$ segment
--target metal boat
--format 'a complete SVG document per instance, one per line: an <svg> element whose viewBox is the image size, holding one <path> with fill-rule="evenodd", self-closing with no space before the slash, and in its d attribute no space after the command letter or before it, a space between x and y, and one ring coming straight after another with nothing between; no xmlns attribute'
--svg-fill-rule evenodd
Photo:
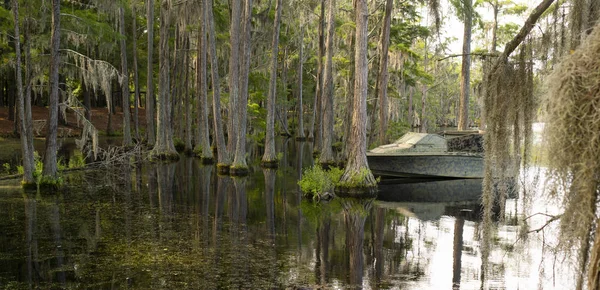
<svg viewBox="0 0 600 290"><path fill-rule="evenodd" d="M392 144L383 145L369 151L367 155L369 166L373 173L380 176L386 176L420 178L483 178L483 153L479 152L457 150L455 151L449 150L448 140L438 134L416 133L411 132L406 134ZM468 144L474 138L466 138L467 142L453 142L455 143ZM459 145L453 147L460 147Z"/></svg>

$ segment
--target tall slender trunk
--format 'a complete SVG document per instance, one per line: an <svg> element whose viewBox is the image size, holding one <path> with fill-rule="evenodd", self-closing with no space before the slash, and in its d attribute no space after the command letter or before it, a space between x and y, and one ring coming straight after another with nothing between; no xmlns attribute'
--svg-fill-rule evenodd
<svg viewBox="0 0 600 290"><path fill-rule="evenodd" d="M25 20L24 34L25 48L26 87L24 105L25 103L25 123L26 133L28 141L27 143L29 158L23 160L26 161L32 169L32 173L35 165L34 156L35 151L33 141L34 141L33 134L32 111L32 86L33 72L31 58L31 45L30 28L31 20L28 16Z"/></svg>
<svg viewBox="0 0 600 290"><path fill-rule="evenodd" d="M20 137L24 171L23 180L26 183L34 183L33 174L33 152L30 152L29 143L33 143L33 139L29 139L28 129L26 119L26 115L24 95L22 75L21 54L21 50L19 22L19 8L17 0L12 1L12 6L14 21L15 42L16 64L16 81L17 91L20 132Z"/></svg>
<svg viewBox="0 0 600 290"><path fill-rule="evenodd" d="M325 10L325 0L321 0L321 12L319 26L319 44L318 64L316 80L316 92L314 98L313 111L313 115L309 134L309 138L314 140L313 152L320 152L322 137L322 132L321 107L321 98L323 87L323 64L322 60L324 55L325 38L324 34Z"/></svg>
<svg viewBox="0 0 600 290"><path fill-rule="evenodd" d="M235 168L236 174L245 174L247 169L246 156L246 137L247 115L248 91L248 83L250 63L251 43L251 28L252 6L252 0L246 0L242 20L242 36L243 36L240 48L240 55L242 58L240 62L241 66L239 82L239 97L240 97L238 106L239 122L239 127L236 147L235 156L232 168Z"/></svg>
<svg viewBox="0 0 600 290"><path fill-rule="evenodd" d="M299 48L299 57L298 80L298 130L296 140L302 141L305 140L304 124L303 99L303 72L304 54L303 56L304 48L304 36L305 24L301 23L302 27L301 28L299 39L300 39Z"/></svg>
<svg viewBox="0 0 600 290"><path fill-rule="evenodd" d="M276 88L277 74L278 46L279 46L279 36L282 8L282 0L277 0L275 17L274 22L274 31L272 45L271 65L270 72L270 81L267 104L267 123L266 130L265 151L261 161L264 166L277 166L277 159L275 145L274 128L275 110L277 87Z"/></svg>
<svg viewBox="0 0 600 290"><path fill-rule="evenodd" d="M356 21L355 72L355 81L351 130L348 143L348 161L341 182L349 185L345 188L349 194L361 194L366 193L370 194L373 188L376 187L376 182L374 177L369 169L366 156L366 135L367 107L368 71L367 46L368 42L368 11L367 0L356 0L356 9L355 13Z"/></svg>
<svg viewBox="0 0 600 290"><path fill-rule="evenodd" d="M134 120L135 138L139 140L139 118L140 96L139 82L138 67L137 44L137 19L134 6L132 8L132 23L133 59L134 84L135 95L134 98Z"/></svg>
<svg viewBox="0 0 600 290"><path fill-rule="evenodd" d="M171 127L172 121L169 115L171 102L171 98L169 92L170 69L169 50L169 29L172 17L171 12L171 5L169 0L162 0L161 4L160 23L159 70L159 101L157 105L158 118L157 119L157 136L155 144L151 154L157 159L178 159L179 157L174 147Z"/></svg>
<svg viewBox="0 0 600 290"><path fill-rule="evenodd" d="M239 121L238 109L239 97L239 73L240 35L240 20L242 16L241 12L241 1L230 1L231 13L230 44L229 73L229 98L228 123L228 137L227 150L232 153L235 152L236 141L238 137Z"/></svg>
<svg viewBox="0 0 600 290"><path fill-rule="evenodd" d="M461 87L460 102L458 126L458 130L466 130L468 127L469 99L470 89L470 73L471 59L470 55L471 47L472 13L473 6L471 0L464 0L464 32L462 56L461 81Z"/></svg>
<svg viewBox="0 0 600 290"><path fill-rule="evenodd" d="M318 162L326 166L335 163L332 148L334 129L334 117L333 108L334 100L333 67L332 63L333 51L333 42L335 26L335 0L329 0L328 5L327 27L326 50L326 57L324 71L324 84L322 97L322 120L323 125L321 154Z"/></svg>
<svg viewBox="0 0 600 290"><path fill-rule="evenodd" d="M147 0L147 24L148 44L147 51L148 55L147 60L147 76L146 99L146 134L148 145L154 145L156 139L155 130L155 117L154 110L155 98L154 93L153 70L154 32L154 0Z"/></svg>
<svg viewBox="0 0 600 290"><path fill-rule="evenodd" d="M384 20L380 40L380 52L379 73L377 81L377 86L378 90L377 95L379 99L379 144L382 145L387 143L386 135L388 119L388 104L387 87L389 78L388 71L388 57L390 37L391 15L393 7L393 0L387 0L385 9Z"/></svg>
<svg viewBox="0 0 600 290"><path fill-rule="evenodd" d="M198 57L196 71L197 78L196 82L198 98L198 122L199 140L196 140L196 151L201 150L201 155L200 156L203 162L210 163L213 159L213 154L210 145L208 112L207 89L207 61L206 46L207 42L206 31L206 24L207 18L204 12L201 18L200 29L198 36ZM201 0L202 7L206 7L205 1L212 1L210 0Z"/></svg>
<svg viewBox="0 0 600 290"><path fill-rule="evenodd" d="M44 161L43 174L52 178L56 178L57 174L57 140L56 142L58 125L59 77L59 70L60 60L59 56L60 40L60 0L52 0L52 22L51 45L50 82L49 111L49 117L47 122L46 145Z"/></svg>
<svg viewBox="0 0 600 290"><path fill-rule="evenodd" d="M185 152L189 155L193 154L192 135L192 120L193 118L191 112L189 90L189 81L190 67L189 63L190 57L189 58L190 44L190 36L186 33L184 41L184 49L186 53L183 57L184 81L183 88L184 92L184 103L181 105L184 107L185 115Z"/></svg>
<svg viewBox="0 0 600 290"><path fill-rule="evenodd" d="M423 83L421 86L421 107L420 128L420 132L422 133L426 133L427 131L427 120L425 116L426 116L426 102L428 89L426 84ZM425 53L424 60L424 70L427 74L429 58L428 57L428 43L426 38L424 41L425 42L424 49Z"/></svg>
<svg viewBox="0 0 600 290"><path fill-rule="evenodd" d="M132 142L131 138L130 119L130 99L129 80L129 76L127 60L126 42L125 21L125 14L124 7L121 6L119 9L119 28L121 36L120 45L121 54L121 58L122 76L123 78L121 86L122 90L123 127L123 146L131 146Z"/></svg>
<svg viewBox="0 0 600 290"><path fill-rule="evenodd" d="M214 131L217 148L217 157L219 170L223 173L227 172L231 162L230 156L227 150L224 138L220 102L220 84L218 70L218 62L216 53L215 30L213 11L212 1L207 0L205 12L207 16L208 40L208 49L211 65L212 84L213 92L213 115Z"/></svg>

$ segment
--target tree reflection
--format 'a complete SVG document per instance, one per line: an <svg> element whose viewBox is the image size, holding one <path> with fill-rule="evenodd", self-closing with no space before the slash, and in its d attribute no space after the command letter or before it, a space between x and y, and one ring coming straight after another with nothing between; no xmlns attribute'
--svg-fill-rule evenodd
<svg viewBox="0 0 600 290"><path fill-rule="evenodd" d="M37 237L38 233L37 220L37 204L36 199L25 195L24 200L26 224L26 238L27 260L27 281L30 290L38 283L37 269L39 269L38 260L38 241Z"/></svg>
<svg viewBox="0 0 600 290"><path fill-rule="evenodd" d="M462 262L463 236L464 226L465 220L461 217L457 217L455 221L454 228L453 253L453 277L452 279L453 289L460 289L461 274Z"/></svg>
<svg viewBox="0 0 600 290"><path fill-rule="evenodd" d="M366 220L374 199L366 199L344 198L341 202L344 214L344 218L346 229L346 250L348 254L348 264L349 268L348 275L348 279L349 287L357 288L361 288L363 277L363 258L364 228Z"/></svg>

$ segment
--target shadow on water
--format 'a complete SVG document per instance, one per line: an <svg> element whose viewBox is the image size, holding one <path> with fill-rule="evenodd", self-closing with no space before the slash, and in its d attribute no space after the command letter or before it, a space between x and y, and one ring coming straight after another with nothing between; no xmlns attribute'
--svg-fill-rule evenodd
<svg viewBox="0 0 600 290"><path fill-rule="evenodd" d="M250 163L249 177L218 176L213 166L204 166L197 160L185 157L175 164L148 164L105 171L78 172L67 177L67 188L58 195L50 197L22 193L17 184L0 184L0 288L42 288L223 289L281 289L348 288L385 289L478 289L479 259L480 184L473 180L431 183L420 182L383 184L378 200L336 199L330 202L317 204L304 200L297 184L303 169L313 164L311 144L304 142L285 141L277 144L284 153L278 170L259 168L257 159Z"/></svg>

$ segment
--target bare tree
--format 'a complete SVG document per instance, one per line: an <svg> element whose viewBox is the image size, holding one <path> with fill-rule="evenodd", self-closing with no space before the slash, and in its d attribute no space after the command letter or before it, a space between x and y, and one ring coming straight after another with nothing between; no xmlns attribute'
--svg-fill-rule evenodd
<svg viewBox="0 0 600 290"><path fill-rule="evenodd" d="M366 155L366 135L367 109L368 69L367 49L368 39L368 11L367 0L356 0L356 28L355 65L355 77L354 96L352 106L351 132L348 142L348 162L341 180L342 185L342 189L347 191L351 194L356 193L370 193L376 186L376 181L368 166Z"/></svg>
<svg viewBox="0 0 600 290"><path fill-rule="evenodd" d="M240 99L238 104L239 126L234 161L230 170L232 174L241 175L247 174L246 151L246 135L248 92L248 83L250 62L251 44L251 28L252 6L252 0L245 0L242 22L242 42L240 48L240 55L242 58L240 62L241 66L239 81L239 95Z"/></svg>
<svg viewBox="0 0 600 290"><path fill-rule="evenodd" d="M154 25L154 0L147 0L147 24L148 44L147 51L148 55L147 62L147 77L146 100L146 115L147 127L146 129L147 141L149 145L153 145L155 142L155 122L154 107L155 99L154 92L153 71Z"/></svg>
<svg viewBox="0 0 600 290"><path fill-rule="evenodd" d="M301 22L301 29L299 39L299 57L298 80L298 130L296 140L303 141L306 139L304 129L304 123L303 100L303 75L304 53L304 38L305 24Z"/></svg>
<svg viewBox="0 0 600 290"><path fill-rule="evenodd" d="M169 30L172 16L171 13L171 2L168 0L161 0L160 25L159 65L159 101L157 105L158 118L157 119L157 136L155 145L151 153L153 159L177 160L180 157L174 147L172 133L170 113L171 109L171 98L169 90L170 72L169 45Z"/></svg>
<svg viewBox="0 0 600 290"><path fill-rule="evenodd" d="M128 68L127 61L126 40L125 25L125 11L122 5L119 9L119 28L121 36L120 43L121 57L122 77L123 79L121 85L122 98L123 120L123 146L129 146L132 144L130 124L130 101L129 78Z"/></svg>
<svg viewBox="0 0 600 290"><path fill-rule="evenodd" d="M24 184L32 184L36 182L33 177L34 161L33 151L30 151L29 143L33 144L33 139L31 139L28 133L30 129L27 124L31 123L31 114L27 116L24 96L22 76L21 53L19 14L18 0L12 0L12 6L14 21L15 36L16 70L16 80L18 104L19 121L21 146L23 162L23 171L24 169L23 180ZM30 119L27 121L27 117Z"/></svg>
<svg viewBox="0 0 600 290"><path fill-rule="evenodd" d="M334 119L333 108L334 100L333 67L332 63L333 51L333 42L335 26L335 0L329 0L328 4L327 29L326 43L325 47L326 53L326 57L324 71L324 84L322 98L322 118L323 124L321 154L319 158L320 163L326 166L335 163L332 147L334 131Z"/></svg>
<svg viewBox="0 0 600 290"><path fill-rule="evenodd" d="M470 72L471 58L470 54L471 50L471 41L472 19L473 7L472 0L461 0L463 4L464 18L464 32L462 56L461 81L461 90L459 110L458 130L466 130L468 127L469 95L470 91Z"/></svg>
<svg viewBox="0 0 600 290"><path fill-rule="evenodd" d="M135 138L139 140L139 118L140 96L139 82L138 67L137 44L137 23L135 7L132 4L132 29L133 61L134 85L135 94L134 95L134 124Z"/></svg>
<svg viewBox="0 0 600 290"><path fill-rule="evenodd" d="M276 96L276 89L278 54L279 36L280 24L281 20L282 0L277 0L275 17L274 22L274 31L272 45L271 65L270 72L270 81L267 104L267 123L266 130L265 151L262 160L262 165L268 167L277 167L277 159L275 146L274 127Z"/></svg>
<svg viewBox="0 0 600 290"><path fill-rule="evenodd" d="M211 63L212 86L213 90L213 115L214 131L217 149L217 159L218 163L217 165L219 173L228 173L231 161L229 153L227 150L224 138L220 102L220 84L218 70L218 61L216 51L214 17L213 12L212 1L209 0L205 1L206 9L205 9L208 33L208 51Z"/></svg>
<svg viewBox="0 0 600 290"><path fill-rule="evenodd" d="M207 41L206 32L206 14L203 12L200 22L198 37L198 58L196 64L196 74L197 78L196 82L197 86L198 104L198 140L196 140L196 152L201 151L200 157L203 163L211 163L213 160L213 154L210 147L209 132L208 107L207 92L207 62L206 45ZM211 1L209 0L201 0L201 6L206 7L204 1Z"/></svg>
<svg viewBox="0 0 600 290"><path fill-rule="evenodd" d="M393 8L393 0L387 0L385 9L384 18L380 40L380 54L379 71L376 88L379 101L379 144L387 144L386 131L387 131L388 105L387 87L389 78L388 71L388 57L390 37L391 15Z"/></svg>
<svg viewBox="0 0 600 290"><path fill-rule="evenodd" d="M58 116L59 88L59 74L60 56L59 52L60 44L60 0L52 0L51 54L50 73L49 77L50 81L49 112L49 117L47 123L46 144L45 148L44 165L42 174L53 179L57 177L58 166L57 165L57 154L58 146L57 142Z"/></svg>
<svg viewBox="0 0 600 290"><path fill-rule="evenodd" d="M230 1L231 15L230 40L229 76L229 102L228 125L228 139L227 150L232 153L235 152L236 140L238 136L239 122L238 108L239 96L239 70L240 38L240 20L242 16L241 9L241 1Z"/></svg>

